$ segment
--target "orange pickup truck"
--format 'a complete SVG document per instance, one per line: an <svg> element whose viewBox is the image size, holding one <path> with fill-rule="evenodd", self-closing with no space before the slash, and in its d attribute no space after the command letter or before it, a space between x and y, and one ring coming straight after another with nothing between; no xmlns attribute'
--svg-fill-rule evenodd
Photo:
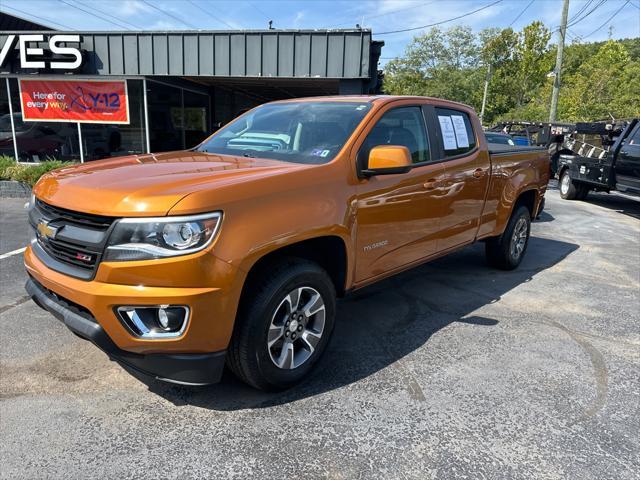
<svg viewBox="0 0 640 480"><path fill-rule="evenodd" d="M488 264L505 270L517 267L526 252L531 220L539 213L549 178L549 158L543 149L497 146L491 152L475 112L463 104L423 97L353 97L295 99L265 104L244 114L189 151L123 157L60 169L40 179L28 206L33 235L24 257L29 278L25 288L36 303L64 322L71 331L95 344L122 365L170 382L194 385L218 382L225 365L248 384L267 391L287 388L307 376L326 348L334 326L337 297L480 240L485 241Z"/></svg>

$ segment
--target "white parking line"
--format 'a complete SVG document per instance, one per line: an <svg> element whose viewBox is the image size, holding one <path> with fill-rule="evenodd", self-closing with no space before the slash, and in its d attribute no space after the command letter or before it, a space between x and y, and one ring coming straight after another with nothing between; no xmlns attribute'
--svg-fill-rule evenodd
<svg viewBox="0 0 640 480"><path fill-rule="evenodd" d="M17 249L3 254L0 254L0 260L19 254L23 253L26 249L26 247L22 247L24 248Z"/></svg>

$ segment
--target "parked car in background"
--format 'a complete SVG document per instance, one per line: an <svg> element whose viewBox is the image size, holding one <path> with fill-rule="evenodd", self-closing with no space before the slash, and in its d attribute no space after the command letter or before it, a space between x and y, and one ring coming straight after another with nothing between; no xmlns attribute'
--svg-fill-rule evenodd
<svg viewBox="0 0 640 480"><path fill-rule="evenodd" d="M13 117L18 155L21 162L38 162L48 160L78 160L80 156L78 143L77 124L66 122L24 122L21 113L14 113ZM83 130L83 146L86 159L102 158L110 156L119 151L120 143L120 135L116 126L104 125L92 125L88 127L84 125ZM12 132L11 118L10 114L0 115L0 155L15 156Z"/></svg>
<svg viewBox="0 0 640 480"><path fill-rule="evenodd" d="M537 146L547 148L551 159L551 171L553 177L556 174L559 155L563 153L571 153L563 148L563 143L566 136L574 132L575 128L575 124L559 122L534 122L517 120L500 122L490 129L491 132L499 132L511 135L516 145L525 146Z"/></svg>
<svg viewBox="0 0 640 480"><path fill-rule="evenodd" d="M63 321L69 329L103 349L112 359L162 380L183 384L217 383L226 362L237 376L254 387L269 390L284 389L306 378L326 348L334 326L337 297L481 240L490 265L507 271L518 267L526 253L531 223L543 201L549 178L549 159L545 148L520 148L503 145L491 154L474 110L462 104L423 97L364 96L299 99L264 104L241 116L189 151L131 156L94 162L53 172L37 182L28 212L33 237L23 256L29 277L26 289L35 302Z"/></svg>
<svg viewBox="0 0 640 480"><path fill-rule="evenodd" d="M571 145L577 153L559 155L558 171L560 180L560 193L562 198L570 200L577 199L585 199L590 191L600 191L608 193L615 190L634 195L640 195L640 123L639 119L634 119L615 130L615 126L609 131L612 144L610 148L596 146L576 141L579 145Z"/></svg>
<svg viewBox="0 0 640 480"><path fill-rule="evenodd" d="M74 150L77 155L77 148L71 140L74 136L69 134L70 129L77 131L76 124L58 123L23 122L21 113L13 113L13 119L18 153L20 161L27 162L37 162L49 159L56 159L65 160L73 158ZM15 157L10 114L0 115L0 154Z"/></svg>
<svg viewBox="0 0 640 480"><path fill-rule="evenodd" d="M513 138L508 134L496 132L488 132L488 131L484 133L488 143L492 144L512 145L510 146L516 145Z"/></svg>

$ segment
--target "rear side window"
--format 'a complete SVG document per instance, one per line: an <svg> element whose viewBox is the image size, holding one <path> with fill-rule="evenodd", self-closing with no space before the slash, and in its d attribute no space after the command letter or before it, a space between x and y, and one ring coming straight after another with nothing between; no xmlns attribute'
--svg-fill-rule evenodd
<svg viewBox="0 0 640 480"><path fill-rule="evenodd" d="M450 157L464 154L476 148L476 140L469 116L464 112L456 110L443 108L436 108L437 119L441 134L445 157Z"/></svg>
<svg viewBox="0 0 640 480"><path fill-rule="evenodd" d="M413 163L422 163L430 160L429 145L422 111L420 107L399 107L386 112L369 133L360 151L362 158L367 158L371 149L376 146L383 145L395 145L406 146L410 151Z"/></svg>

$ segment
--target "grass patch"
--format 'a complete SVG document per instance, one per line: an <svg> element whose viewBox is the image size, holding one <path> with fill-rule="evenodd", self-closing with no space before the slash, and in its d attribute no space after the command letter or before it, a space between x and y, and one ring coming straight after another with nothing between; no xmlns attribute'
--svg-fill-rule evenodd
<svg viewBox="0 0 640 480"><path fill-rule="evenodd" d="M55 160L48 160L35 165L20 164L16 163L12 157L0 156L0 180L12 180L22 182L32 186L39 180L42 175L58 168L69 166L75 164L72 162L66 162Z"/></svg>

